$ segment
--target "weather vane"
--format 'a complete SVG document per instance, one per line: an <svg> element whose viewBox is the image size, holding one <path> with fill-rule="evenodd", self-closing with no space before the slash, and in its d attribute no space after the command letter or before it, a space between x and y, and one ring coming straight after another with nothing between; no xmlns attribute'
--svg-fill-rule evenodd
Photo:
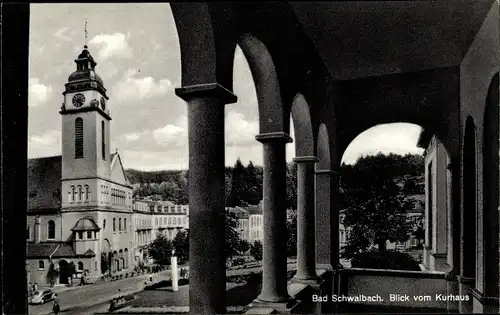
<svg viewBox="0 0 500 315"><path fill-rule="evenodd" d="M87 29L87 20L85 20L84 35L85 33L85 46L87 46L87 34L88 36Z"/></svg>

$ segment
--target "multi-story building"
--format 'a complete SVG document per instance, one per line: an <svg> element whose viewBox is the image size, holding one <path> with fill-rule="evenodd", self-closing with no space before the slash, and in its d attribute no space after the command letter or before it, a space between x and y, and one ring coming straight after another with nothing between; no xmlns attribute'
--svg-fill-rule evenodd
<svg viewBox="0 0 500 315"><path fill-rule="evenodd" d="M253 205L242 207L227 207L226 209L235 214L238 220L237 230L241 239L247 241L252 244L257 240L262 241L263 237L263 225L262 204L253 206Z"/></svg>
<svg viewBox="0 0 500 315"><path fill-rule="evenodd" d="M95 72L96 63L85 45L83 50L76 60L76 71L69 76L63 95L64 100L59 113L62 119L62 152L61 156L30 159L28 167L29 183L29 209L27 217L27 259L30 281L45 284L47 271L52 262L59 271L58 283L67 283L72 273L69 266L72 262L76 267L78 276L85 274L92 280L101 275L101 255L111 258L110 271L114 273L128 269L131 256L131 246L134 235L130 227L133 212L132 205L132 188L124 171L119 153L110 154L110 130L111 114L107 105L108 97L102 80Z"/></svg>

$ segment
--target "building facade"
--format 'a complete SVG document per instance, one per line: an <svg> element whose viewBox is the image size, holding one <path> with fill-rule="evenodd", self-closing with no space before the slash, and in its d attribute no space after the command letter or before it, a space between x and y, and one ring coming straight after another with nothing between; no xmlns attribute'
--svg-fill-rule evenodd
<svg viewBox="0 0 500 315"><path fill-rule="evenodd" d="M424 259L423 265L429 270L448 270L450 267L447 262L448 246L448 237L447 230L450 224L448 221L451 204L451 186L450 161L446 150L442 142L437 138L424 130L419 136L418 146L425 149L424 155L425 159L425 191L426 197L425 220L425 236Z"/></svg>

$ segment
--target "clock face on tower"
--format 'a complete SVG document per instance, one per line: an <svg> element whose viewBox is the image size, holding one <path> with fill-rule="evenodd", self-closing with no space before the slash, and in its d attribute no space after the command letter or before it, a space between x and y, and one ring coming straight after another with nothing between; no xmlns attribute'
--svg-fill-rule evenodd
<svg viewBox="0 0 500 315"><path fill-rule="evenodd" d="M104 97L101 97L100 102L102 109L105 110L106 108L106 101Z"/></svg>
<svg viewBox="0 0 500 315"><path fill-rule="evenodd" d="M72 100L73 104L75 107L79 107L83 105L85 101L85 96L83 94L79 93L77 94L75 94Z"/></svg>

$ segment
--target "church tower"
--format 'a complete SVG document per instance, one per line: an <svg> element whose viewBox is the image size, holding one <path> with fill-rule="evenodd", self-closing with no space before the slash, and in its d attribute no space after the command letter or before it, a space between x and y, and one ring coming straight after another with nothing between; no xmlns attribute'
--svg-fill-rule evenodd
<svg viewBox="0 0 500 315"><path fill-rule="evenodd" d="M60 113L62 117L62 181L68 180L96 178L109 179L110 175L110 138L109 134L111 117L107 104L108 97L101 78L95 72L96 64L86 45L75 61L77 70L69 76L68 81L65 85L64 98Z"/></svg>

